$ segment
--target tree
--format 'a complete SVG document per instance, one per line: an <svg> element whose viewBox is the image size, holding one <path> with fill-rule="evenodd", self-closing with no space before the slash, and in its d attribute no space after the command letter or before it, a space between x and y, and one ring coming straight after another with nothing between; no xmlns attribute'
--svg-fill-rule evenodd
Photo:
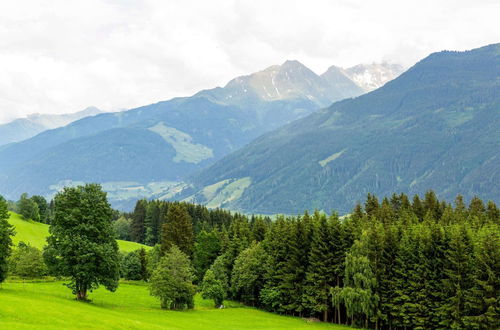
<svg viewBox="0 0 500 330"><path fill-rule="evenodd" d="M141 262L138 251L133 251L124 255L121 261L121 273L123 277L127 280L140 280L143 278L141 270Z"/></svg>
<svg viewBox="0 0 500 330"><path fill-rule="evenodd" d="M468 309L468 315L464 317L464 323L468 328L479 329L500 329L500 230L499 225L492 225L482 228L478 233L477 238L477 242L474 253L475 267L474 285L466 299L466 306Z"/></svg>
<svg viewBox="0 0 500 330"><path fill-rule="evenodd" d="M67 285L76 295L76 300L87 300L87 290L92 290L103 284L109 291L115 291L118 285L119 275L119 267L118 246L113 234L112 219L112 210L100 185L93 184L82 186L66 188L55 196L55 211L54 218L49 230L50 235L47 240L48 248L58 261L57 269L61 272L61 275L70 277L71 281Z"/></svg>
<svg viewBox="0 0 500 330"><path fill-rule="evenodd" d="M202 230L197 236L196 242L194 246L194 250L193 263L195 270L196 280L199 281L203 278L205 273L210 267L221 251L221 246L219 238L218 232L214 230L209 232Z"/></svg>
<svg viewBox="0 0 500 330"><path fill-rule="evenodd" d="M34 278L43 276L47 274L47 267L44 262L41 251L38 249L19 241L17 248L13 250L12 254L9 259L9 271L13 274L25 278Z"/></svg>
<svg viewBox="0 0 500 330"><path fill-rule="evenodd" d="M264 280L265 270L264 263L266 258L266 254L260 243L257 243L243 251L240 254L235 261L231 277L233 297L239 300L253 305L254 307L258 302L259 294L264 285Z"/></svg>
<svg viewBox="0 0 500 330"><path fill-rule="evenodd" d="M41 222L48 223L48 215L49 217L48 210L48 205L47 201L43 196L37 195L33 195L31 198L32 202L33 201L37 204L39 213L40 219Z"/></svg>
<svg viewBox="0 0 500 330"><path fill-rule="evenodd" d="M132 240L140 243L144 243L145 235L145 220L146 216L147 200L139 200L136 204L133 214L132 218L130 235Z"/></svg>
<svg viewBox="0 0 500 330"><path fill-rule="evenodd" d="M30 220L36 221L40 221L40 215L38 205L33 199L29 198L27 194L23 193L20 198L18 202L17 208L19 212L25 220L32 219Z"/></svg>
<svg viewBox="0 0 500 330"><path fill-rule="evenodd" d="M345 261L345 284L342 288L338 286L332 289L332 303L336 306L342 303L346 306L347 316L351 318L351 324L355 324L357 317L364 317L365 322L364 326L367 327L370 319L376 312L376 308L379 298L374 289L377 284L375 276L371 269L370 262L367 257L360 254L358 250L355 248L347 254Z"/></svg>
<svg viewBox="0 0 500 330"><path fill-rule="evenodd" d="M161 247L163 252L168 251L174 244L184 253L190 257L192 257L194 237L191 217L188 212L185 205L180 203L175 203L169 207L166 218L166 222L163 226L162 231Z"/></svg>
<svg viewBox="0 0 500 330"><path fill-rule="evenodd" d="M159 264L152 274L150 281L150 294L160 299L161 304L161 308L175 310L188 308L189 309L194 308L194 301L195 289L192 283L193 277L193 273L189 258L186 254L181 251L178 247L174 245L170 248L160 260Z"/></svg>
<svg viewBox="0 0 500 330"><path fill-rule="evenodd" d="M115 235L118 239L126 240L130 240L132 236L130 236L132 220L127 218L123 216L120 217L120 218L113 222L113 227Z"/></svg>
<svg viewBox="0 0 500 330"><path fill-rule="evenodd" d="M205 299L213 299L215 307L220 307L223 303L223 302L227 295L226 290L222 281L216 278L214 273L211 269L207 270L203 279L201 287L202 297Z"/></svg>
<svg viewBox="0 0 500 330"><path fill-rule="evenodd" d="M9 215L7 208L7 204L4 198L0 195L0 283L4 281L7 275L8 266L7 259L10 255L11 251L12 241L11 236L15 235L14 234L13 226L8 223Z"/></svg>
<svg viewBox="0 0 500 330"><path fill-rule="evenodd" d="M469 294L474 283L473 250L472 240L465 226L460 225L457 227L452 227L449 247L446 252L447 261L444 268L445 277L442 282L447 298L439 309L442 313L442 319L441 324L447 328L456 329L464 328L463 317L467 314L465 301Z"/></svg>
<svg viewBox="0 0 500 330"><path fill-rule="evenodd" d="M145 236L145 243L151 246L155 245L158 241L159 237L160 219L160 210L158 201L153 201L148 204L146 211L145 225L146 229Z"/></svg>

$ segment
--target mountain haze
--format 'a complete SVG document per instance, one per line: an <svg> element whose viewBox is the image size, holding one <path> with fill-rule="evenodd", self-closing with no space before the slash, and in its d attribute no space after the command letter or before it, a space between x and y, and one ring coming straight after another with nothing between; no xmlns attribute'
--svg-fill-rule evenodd
<svg viewBox="0 0 500 330"><path fill-rule="evenodd" d="M335 209L343 213L349 212L357 201L363 201L369 191L381 196L400 191L412 194L434 189L440 197L452 200L459 192L469 198L476 194L485 199L499 200L500 196L500 163L498 157L500 146L500 43L465 52L446 51L432 54L394 80L372 92L353 99L347 99L260 137L250 144L224 158L192 178L193 188L186 190L183 195L187 200L203 203L213 207L225 207L246 212L267 213L294 213L313 208L329 211Z"/></svg>
<svg viewBox="0 0 500 330"><path fill-rule="evenodd" d="M107 189L115 206L123 200L146 197L165 197L179 189L178 182L243 146L262 134L310 114L338 100L363 94L363 90L339 71L319 76L297 61L287 61L281 65L272 66L262 71L233 79L226 86L202 91L190 97L177 98L117 113L105 113L81 119L63 127L45 131L29 139L0 148L0 194L15 200L22 192L49 196L63 186L86 182L99 182Z"/></svg>
<svg viewBox="0 0 500 330"><path fill-rule="evenodd" d="M70 123L85 117L93 116L102 112L95 107L89 107L81 111L74 113L57 115L45 114L32 114L24 118L19 118L4 124L0 124L0 146L10 143L24 140L32 137L46 130L52 129L68 125Z"/></svg>

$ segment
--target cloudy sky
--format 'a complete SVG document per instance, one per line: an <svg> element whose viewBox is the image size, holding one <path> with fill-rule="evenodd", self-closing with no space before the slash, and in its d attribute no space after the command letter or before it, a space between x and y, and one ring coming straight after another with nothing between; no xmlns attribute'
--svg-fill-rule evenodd
<svg viewBox="0 0 500 330"><path fill-rule="evenodd" d="M360 63L387 61L410 65L432 52L445 49L464 50L500 41L500 1L420 0L416 1L316 0L293 1L289 0L238 1L142 0L52 0L48 1L2 0L0 4L0 122L32 113L63 113L79 111L90 105L112 111L143 105L177 96L189 95L201 89L223 85L233 77L253 72L289 59L297 59L318 73L324 72L329 65L350 66Z"/></svg>

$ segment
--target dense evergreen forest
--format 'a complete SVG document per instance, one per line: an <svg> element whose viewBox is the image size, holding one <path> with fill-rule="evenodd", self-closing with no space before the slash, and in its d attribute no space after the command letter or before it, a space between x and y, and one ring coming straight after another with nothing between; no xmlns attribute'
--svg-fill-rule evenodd
<svg viewBox="0 0 500 330"><path fill-rule="evenodd" d="M205 295L220 303L225 297L274 312L305 317L316 317L324 321L378 329L441 329L455 328L492 329L500 327L500 214L496 205L491 201L485 204L480 198L473 198L467 207L459 195L453 205L438 200L431 190L423 198L416 196L411 200L404 194L394 195L379 202L376 196L368 195L365 205L357 205L350 216L341 219L335 214L328 216L320 212L308 213L296 217L279 216L273 221L263 217L249 217L220 210L209 210L202 206L182 203L140 200L131 214L130 235L132 239L149 244L160 243L163 249L174 244L192 258L199 286Z"/></svg>
<svg viewBox="0 0 500 330"><path fill-rule="evenodd" d="M499 329L500 322L500 211L493 201L485 203L476 196L467 206L460 195L453 204L438 200L434 192L429 191L423 197L415 196L410 200L404 193L380 200L369 193L364 205L358 204L350 215L341 218L336 214L327 215L317 211L297 216L278 216L274 219L260 216L248 216L219 209L210 210L203 206L189 203L139 200L131 213L114 213L113 227L117 238L129 239L155 247L148 251L142 250L120 254L120 275L126 279L151 281L152 286L166 276L172 266L166 261L181 262L187 295L170 308L191 308L194 291L189 274L204 298L213 299L216 306L222 306L224 299L231 299L272 312L373 329ZM24 194L17 204L18 211L35 208L35 202L27 202ZM20 245L11 259L13 271L20 268L14 264L20 253L33 254ZM38 217L50 221L54 206L52 201ZM50 268L50 257L45 250L46 273L57 275L57 270Z"/></svg>

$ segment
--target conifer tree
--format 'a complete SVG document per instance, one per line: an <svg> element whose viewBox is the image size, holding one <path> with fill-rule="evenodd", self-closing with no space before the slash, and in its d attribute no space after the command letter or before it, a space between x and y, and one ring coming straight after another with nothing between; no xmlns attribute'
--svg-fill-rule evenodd
<svg viewBox="0 0 500 330"><path fill-rule="evenodd" d="M500 228L498 225L491 225L480 229L476 237L477 241L474 250L474 282L473 286L466 297L466 305L467 314L463 319L464 323L466 327L476 329L500 329Z"/></svg>
<svg viewBox="0 0 500 330"><path fill-rule="evenodd" d="M469 295L474 284L473 273L474 275L473 254L473 247L470 235L464 225L459 225L451 228L449 248L446 252L447 260L444 271L445 273L443 284L446 296L446 300L440 309L441 313L441 325L450 328L456 329L464 328L464 317L468 312L466 306L466 299Z"/></svg>
<svg viewBox="0 0 500 330"><path fill-rule="evenodd" d="M316 211L313 218L314 223L312 241L309 256L309 263L306 278L306 283L303 297L304 305L313 312L322 314L323 321L328 321L329 312L331 309L331 288L335 286L337 277L336 270L336 258L335 254L337 247L332 244L338 241L338 237L333 237L332 232L332 227L325 216Z"/></svg>
<svg viewBox="0 0 500 330"><path fill-rule="evenodd" d="M193 250L194 236L191 218L184 204L176 203L169 207L166 217L166 221L162 229L162 234L161 247L163 252L167 251L174 245L178 247L181 251L190 257L192 256Z"/></svg>
<svg viewBox="0 0 500 330"><path fill-rule="evenodd" d="M133 213L131 227L131 233L130 235L133 241L141 243L144 243L145 235L145 220L146 216L147 200L138 200Z"/></svg>

